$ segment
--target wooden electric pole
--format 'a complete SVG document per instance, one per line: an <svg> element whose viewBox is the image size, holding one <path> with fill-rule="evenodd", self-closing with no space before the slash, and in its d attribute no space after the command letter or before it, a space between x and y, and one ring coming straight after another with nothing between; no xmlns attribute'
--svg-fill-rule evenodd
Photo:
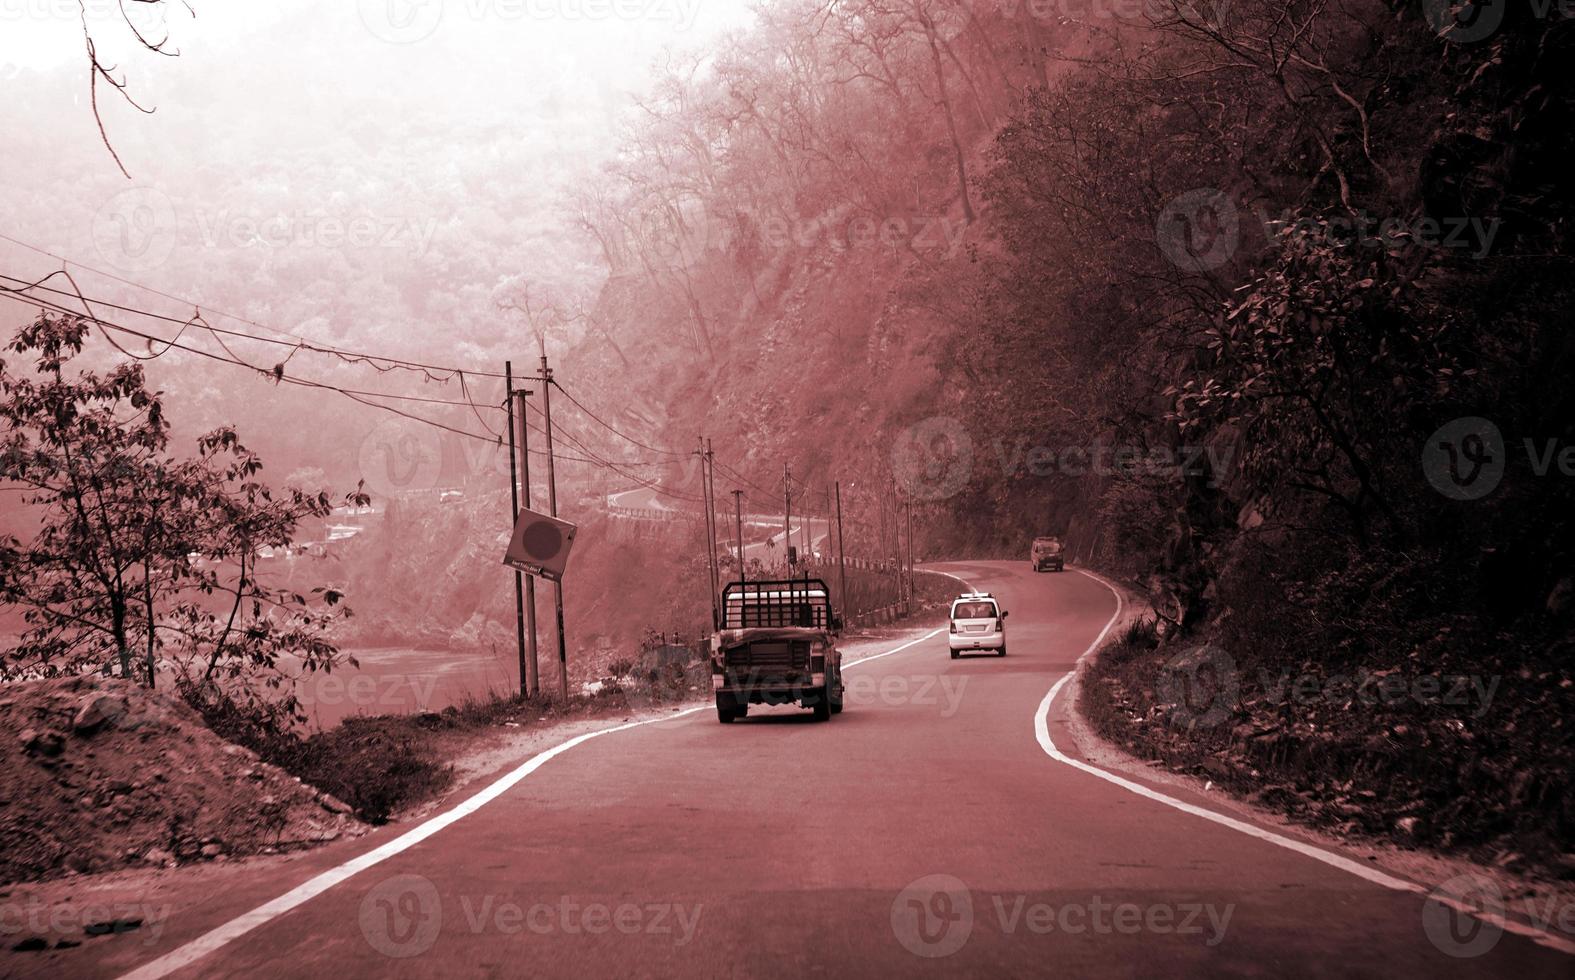
<svg viewBox="0 0 1575 980"><path fill-rule="evenodd" d="M839 585L844 618L849 616L846 578L845 571L845 551L843 535L842 513L840 491L840 481L834 482L835 494L837 529L837 545L839 576Z"/></svg>
<svg viewBox="0 0 1575 980"><path fill-rule="evenodd" d="M785 463L784 468L784 532L783 536L784 556L786 560L791 553L791 484L790 465ZM789 577L791 577L791 561L789 561Z"/></svg>
<svg viewBox="0 0 1575 980"><path fill-rule="evenodd" d="M712 587L713 601L717 601L721 586L722 570L720 564L719 548L721 535L719 528L714 476L714 454L711 441L708 437L705 441L706 479L708 505L707 509L711 532L710 552L712 557L713 579Z"/></svg>
<svg viewBox="0 0 1575 980"><path fill-rule="evenodd" d="M512 361L506 361L505 366L509 437L511 499L513 523L517 523L520 512L515 432L515 392L512 381ZM514 585L516 604L517 651L519 674L519 692L522 699L528 695L527 665L524 616L523 573L516 568L514 572Z"/></svg>
<svg viewBox="0 0 1575 980"><path fill-rule="evenodd" d="M533 698L540 696L535 575L526 575L524 586L525 592L524 596L526 643L525 676L528 680L528 695ZM531 505L531 493L527 412L528 398L533 392L527 389L516 392L519 429L521 495L523 507L528 510Z"/></svg>
<svg viewBox="0 0 1575 980"><path fill-rule="evenodd" d="M709 476L710 456L706 438L700 437L698 454L701 466L700 477L702 496L702 503L705 513L704 531L706 539L708 582L714 624L718 622L718 590L719 570L717 561L716 546L715 508L711 492L711 481Z"/></svg>
<svg viewBox="0 0 1575 980"><path fill-rule="evenodd" d="M739 489L735 489L731 492L735 499L735 514L737 538L738 578L739 582L747 581L744 551L744 541L742 529L741 502L743 491Z"/></svg>
<svg viewBox="0 0 1575 980"><path fill-rule="evenodd" d="M543 386L543 407L547 458L549 515L556 518L557 512L552 420L550 406L550 391L553 381L543 341L543 352L541 356L541 378ZM560 686L560 696L566 705L568 697L568 690L563 595L563 585L561 579L554 583Z"/></svg>
<svg viewBox="0 0 1575 980"><path fill-rule="evenodd" d="M914 548L912 510L911 503L905 504L907 531L907 585L904 615L910 615L914 592Z"/></svg>

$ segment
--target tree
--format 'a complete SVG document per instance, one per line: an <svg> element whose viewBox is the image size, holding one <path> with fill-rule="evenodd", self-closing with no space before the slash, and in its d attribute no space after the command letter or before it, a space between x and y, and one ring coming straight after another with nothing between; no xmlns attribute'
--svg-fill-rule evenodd
<svg viewBox="0 0 1575 980"><path fill-rule="evenodd" d="M90 106L102 141L123 176L131 177L111 142L105 129L98 101L98 87L101 80L139 112L150 114L155 110L143 106L131 97L126 76L115 77L115 66L104 64L92 30L88 26L87 10L82 10L82 27L90 78ZM138 47L165 57L178 57L180 52L170 46L171 38L164 25L159 24L164 36L154 40L155 31L147 25L151 18L162 18L169 7L165 0L132 0L131 7L121 2L119 9L121 17ZM145 14L133 15L132 10L152 12L151 16ZM185 8L195 17L195 12L188 3Z"/></svg>
<svg viewBox="0 0 1575 980"><path fill-rule="evenodd" d="M79 317L44 314L18 332L6 349L35 358L32 374L18 372L0 359L0 416L7 426L0 447L0 479L36 513L37 531L25 545L14 536L0 539L0 599L22 607L29 626L17 646L0 657L0 677L47 676L97 670L133 677L133 656L142 662L136 673L152 686L162 650L177 680L204 691L222 688L228 696L250 699L282 686L281 657L296 658L304 671L328 670L342 660L325 632L335 619L348 613L335 589L315 588L311 597L265 585L257 574L262 557L291 543L302 520L327 517L333 506L327 495L292 488L278 496L257 477L263 463L225 426L198 438L196 455L184 459L168 452L169 426L159 392L149 392L140 362L123 363L104 373L70 370L70 362L82 351L89 324ZM360 507L369 501L359 487L345 502Z"/></svg>

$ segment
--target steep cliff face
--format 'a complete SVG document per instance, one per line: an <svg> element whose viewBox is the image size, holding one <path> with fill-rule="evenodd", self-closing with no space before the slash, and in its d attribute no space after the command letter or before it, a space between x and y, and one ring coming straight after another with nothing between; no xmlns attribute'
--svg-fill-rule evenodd
<svg viewBox="0 0 1575 980"><path fill-rule="evenodd" d="M939 215L922 228L939 245L920 251L930 240L881 242L856 235L846 222L811 222L797 237L748 254L714 247L695 268L683 270L682 288L670 278L618 278L602 291L596 317L612 325L610 337L591 334L570 361L593 365L604 390L629 393L620 408L627 424L649 423L648 436L671 445L691 445L702 435L712 439L721 465L741 474L748 484L719 469L718 495L738 486L746 490L746 507L770 513L781 512L783 464L791 464L795 495L805 493L804 507L823 516L832 480L843 482L845 512L856 517L849 548L871 546L879 495L897 492L891 462L896 433L959 395L946 393L937 361L952 325L925 291L963 259L966 244L983 226L965 227L960 216ZM697 491L692 474L678 473L673 489Z"/></svg>

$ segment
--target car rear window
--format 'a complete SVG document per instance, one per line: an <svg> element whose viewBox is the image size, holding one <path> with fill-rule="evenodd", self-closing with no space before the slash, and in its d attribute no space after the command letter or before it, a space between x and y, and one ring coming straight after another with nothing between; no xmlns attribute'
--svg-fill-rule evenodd
<svg viewBox="0 0 1575 980"><path fill-rule="evenodd" d="M960 602L954 607L953 618L958 619L972 619L993 618L997 615L994 603L987 601Z"/></svg>

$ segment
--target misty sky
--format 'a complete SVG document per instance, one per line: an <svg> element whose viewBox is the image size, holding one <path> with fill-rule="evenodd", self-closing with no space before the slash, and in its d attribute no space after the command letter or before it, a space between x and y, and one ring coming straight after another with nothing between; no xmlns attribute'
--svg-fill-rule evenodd
<svg viewBox="0 0 1575 980"><path fill-rule="evenodd" d="M398 249L362 249L387 261L390 281L490 285L496 276L474 254L483 238L525 244L511 272L528 262L539 278L594 288L588 253L557 225L562 194L614 153L634 95L647 91L653 67L673 53L704 49L726 31L747 27L754 15L743 0L346 0L328 5L292 0L263 5L191 0L195 18L176 0L150 13L139 4L126 4L146 38L168 38L180 57L164 58L137 46L114 0L85 0L100 58L153 115L139 114L102 82L97 95L107 134L132 178L127 181L102 143L91 110L81 14L76 0L0 0L0 171L7 176L0 231L90 266L106 267L153 287L251 304L271 295L235 282L290 252L316 260L327 253L295 223L287 245L255 240L252 224L322 214L373 216L386 223ZM170 225L159 262L119 262L102 235L129 206L126 195L146 194ZM9 274L32 277L56 267L46 258L0 242L0 260ZM352 301L363 314L390 308L386 301ZM365 337L376 331L350 317L341 328ZM117 293L114 283L87 281L86 288ZM287 315L250 306L257 315ZM215 284L228 272L230 288Z"/></svg>
<svg viewBox="0 0 1575 980"><path fill-rule="evenodd" d="M195 19L176 1L149 15L140 4L126 4L148 38L169 37L180 58L165 58L137 48L114 0L85 0L101 61L116 67L136 99L158 111L141 116L100 85L99 99L108 132L137 183L184 179L170 164L168 146L192 141L203 114L245 119L260 159L324 139L321 127L341 125L346 107L353 107L362 125L395 124L412 115L446 116L458 126L514 105L538 106L548 96L550 111L532 113L543 138L585 145L587 138L614 143L617 107L626 107L630 91L642 91L651 65L667 51L701 48L721 32L748 24L754 17L742 0L350 0L328 4L289 0L264 5L192 0ZM44 150L77 158L99 140L90 111L81 16L77 0L0 0L0 82L8 91L10 107L0 106L0 124L48 118L53 125L31 136ZM11 157L14 147L0 149L10 193L53 193L48 174ZM106 154L106 170L118 177Z"/></svg>

